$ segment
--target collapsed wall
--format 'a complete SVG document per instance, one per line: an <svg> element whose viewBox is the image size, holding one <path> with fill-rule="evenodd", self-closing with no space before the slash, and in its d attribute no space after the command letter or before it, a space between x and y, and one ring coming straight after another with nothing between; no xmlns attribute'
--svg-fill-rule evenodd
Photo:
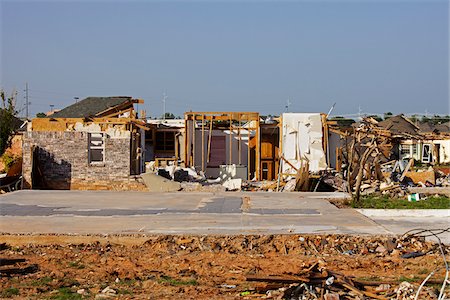
<svg viewBox="0 0 450 300"><path fill-rule="evenodd" d="M70 131L30 131L24 133L23 142L23 188L94 190L139 190L142 185L137 182L133 184L134 179L130 178L130 146L131 140L130 136L113 137L106 134L104 140L104 162L94 164L89 162L88 132Z"/></svg>

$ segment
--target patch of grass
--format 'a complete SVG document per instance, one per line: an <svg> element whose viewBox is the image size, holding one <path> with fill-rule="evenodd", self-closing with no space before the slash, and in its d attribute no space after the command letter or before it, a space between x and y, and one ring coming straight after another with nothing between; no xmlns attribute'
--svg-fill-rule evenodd
<svg viewBox="0 0 450 300"><path fill-rule="evenodd" d="M19 289L18 289L14 287L10 287L0 292L0 296L3 298L11 298L11 297L19 295Z"/></svg>
<svg viewBox="0 0 450 300"><path fill-rule="evenodd" d="M126 295L133 295L132 291L125 289L119 289L117 293L119 294Z"/></svg>
<svg viewBox="0 0 450 300"><path fill-rule="evenodd" d="M69 267L77 269L84 269L85 267L84 265L79 262L75 261L71 262L68 263Z"/></svg>
<svg viewBox="0 0 450 300"><path fill-rule="evenodd" d="M123 285L131 286L133 285L138 281L135 279L124 279L119 282L119 283Z"/></svg>
<svg viewBox="0 0 450 300"><path fill-rule="evenodd" d="M192 285L194 286L198 285L198 282L195 280L188 280L186 281L174 279L169 276L161 276L159 280L157 281L160 283L167 283L174 286L188 285Z"/></svg>
<svg viewBox="0 0 450 300"><path fill-rule="evenodd" d="M384 196L365 196L361 198L361 205L352 205L352 207L357 208L387 209L450 209L450 198L444 196L432 197L428 197L427 199L416 202L410 202L406 199L394 199Z"/></svg>
<svg viewBox="0 0 450 300"><path fill-rule="evenodd" d="M419 280L421 278L417 278L414 276L410 278L410 277L401 276L398 278L398 282L405 282L403 281L410 282L415 282Z"/></svg>
<svg viewBox="0 0 450 300"><path fill-rule="evenodd" d="M428 274L431 272L427 269L425 268L420 270L419 269L418 274Z"/></svg>
<svg viewBox="0 0 450 300"><path fill-rule="evenodd" d="M81 300L82 298L83 297L79 294L70 290L70 288L65 287L63 288L58 289L58 294L51 297L50 299L61 300Z"/></svg>
<svg viewBox="0 0 450 300"><path fill-rule="evenodd" d="M31 285L34 286L43 286L48 284L53 281L53 278L49 277L44 277L40 278L31 282Z"/></svg>
<svg viewBox="0 0 450 300"><path fill-rule="evenodd" d="M381 281L382 279L380 277L376 276L371 276L367 277L357 277L356 279L360 281Z"/></svg>

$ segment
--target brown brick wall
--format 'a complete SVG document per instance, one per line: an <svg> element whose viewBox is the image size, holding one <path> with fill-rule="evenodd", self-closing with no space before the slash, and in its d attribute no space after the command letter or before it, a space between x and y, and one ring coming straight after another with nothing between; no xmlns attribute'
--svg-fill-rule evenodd
<svg viewBox="0 0 450 300"><path fill-rule="evenodd" d="M31 182L32 162L31 163L33 145L38 147L37 154L41 171L43 175L43 184L50 189L75 189L88 190L92 189L109 190L140 190L141 184L134 179L130 179L130 138L106 138L105 145L105 163L101 165L90 165L88 161L88 133L84 132L67 131L63 132L32 132L24 133L23 142L23 169L24 187L30 188L32 181Z"/></svg>

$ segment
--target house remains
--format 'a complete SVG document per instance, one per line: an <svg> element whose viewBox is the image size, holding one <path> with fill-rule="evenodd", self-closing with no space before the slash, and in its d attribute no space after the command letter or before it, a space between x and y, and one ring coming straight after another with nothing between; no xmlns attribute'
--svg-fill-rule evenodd
<svg viewBox="0 0 450 300"><path fill-rule="evenodd" d="M136 175L141 174L144 170L143 150L145 146L145 132L148 128L145 122L137 118L133 105L137 103L143 103L143 100L126 97L89 97L65 108L46 118L34 118L24 136L23 145L23 184L25 188L42 189L82 189L144 190L145 186L136 179Z"/></svg>
<svg viewBox="0 0 450 300"><path fill-rule="evenodd" d="M331 120L323 113L283 113L279 117L262 116L257 112L186 112L183 119L155 120L139 119L133 105L144 101L127 97L89 97L47 117L33 119L23 139L23 182L25 188L62 189L164 190L210 190L211 186L220 186L220 190L319 191L337 190L359 194L391 191L398 192L407 177L413 185L437 185L435 170L419 170L411 159L427 166L450 163L450 131L447 125L431 126L412 122L402 114L380 122L368 117L354 124L338 119ZM186 182L165 187L160 186L168 181ZM153 178L149 174L157 174L165 178ZM158 181L157 188L150 186Z"/></svg>

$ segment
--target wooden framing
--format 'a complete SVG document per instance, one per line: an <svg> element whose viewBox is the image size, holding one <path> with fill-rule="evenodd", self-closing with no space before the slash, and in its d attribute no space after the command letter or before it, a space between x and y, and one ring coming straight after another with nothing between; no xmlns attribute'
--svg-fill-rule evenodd
<svg viewBox="0 0 450 300"><path fill-rule="evenodd" d="M255 176L258 181L260 178L260 123L259 113L255 112L185 112L185 127L186 131L185 144L185 162L188 167L191 166L199 168L205 173L206 167L205 161L209 163L211 148L211 137L214 124L218 130L229 130L228 164L242 164L241 154L242 130L247 130L248 146L248 161L247 165L248 173L248 178L251 179L250 168L250 142L251 136L250 131L255 131ZM201 144L201 163L197 165L195 160L196 142L195 135L196 129L200 129L202 141ZM207 150L207 155L205 155L205 121L209 122L209 128ZM233 140L236 136L235 131L237 131L238 153L237 157L233 157ZM243 120L247 121L245 125L241 124ZM228 123L226 126L221 123Z"/></svg>

